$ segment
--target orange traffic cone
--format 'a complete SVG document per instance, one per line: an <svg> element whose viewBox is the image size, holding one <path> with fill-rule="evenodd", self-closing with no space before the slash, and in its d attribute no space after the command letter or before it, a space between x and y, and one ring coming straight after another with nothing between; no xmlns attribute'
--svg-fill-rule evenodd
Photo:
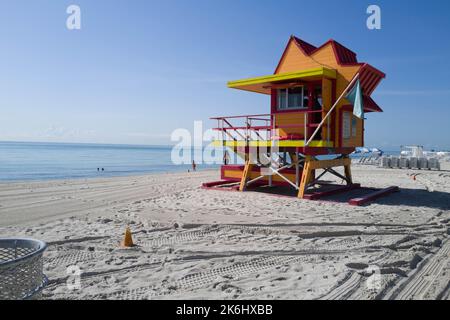
<svg viewBox="0 0 450 320"><path fill-rule="evenodd" d="M122 246L120 247L132 247L134 246L132 238L132 235L129 227L127 227L125 231L124 238L120 245Z"/></svg>

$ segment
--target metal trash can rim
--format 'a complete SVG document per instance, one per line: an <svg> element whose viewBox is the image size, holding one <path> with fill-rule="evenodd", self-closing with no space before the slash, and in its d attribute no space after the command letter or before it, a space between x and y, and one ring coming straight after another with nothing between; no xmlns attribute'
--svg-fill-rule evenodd
<svg viewBox="0 0 450 320"><path fill-rule="evenodd" d="M1 262L0 263L0 268L8 266L8 267L19 263L23 261L31 258L37 255L43 254L43 253L47 247L47 245L45 241L29 238L0 238L0 248L5 247L4 244L7 243L17 245L17 242L23 242L34 243L38 245L39 246L36 250L31 253L27 254L24 256L7 261Z"/></svg>
<svg viewBox="0 0 450 320"><path fill-rule="evenodd" d="M0 289L0 300L23 299L39 299L42 290L49 281L42 269L43 261L43 255L48 245L44 241L28 238L0 238Z"/></svg>

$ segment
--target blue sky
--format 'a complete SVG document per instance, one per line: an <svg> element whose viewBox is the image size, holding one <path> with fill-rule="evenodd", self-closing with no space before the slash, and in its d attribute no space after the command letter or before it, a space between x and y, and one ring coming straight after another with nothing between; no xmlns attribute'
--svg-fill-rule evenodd
<svg viewBox="0 0 450 320"><path fill-rule="evenodd" d="M366 145L391 149L403 144L423 144L430 148L450 149L450 58L450 3L446 1L283 1L181 0L177 1L51 0L0 0L0 140L156 144L167 144L172 131L177 128L192 129L194 120L202 120L209 126L208 117L269 112L269 97L228 89L226 81L272 73L291 33L317 46L332 37L358 53L358 60L368 62L385 72L387 77L372 96L386 112L366 115ZM80 5L82 14L82 30L70 32L66 27L66 8L71 4ZM382 30L368 30L366 26L366 8L371 4L380 5L382 12Z"/></svg>

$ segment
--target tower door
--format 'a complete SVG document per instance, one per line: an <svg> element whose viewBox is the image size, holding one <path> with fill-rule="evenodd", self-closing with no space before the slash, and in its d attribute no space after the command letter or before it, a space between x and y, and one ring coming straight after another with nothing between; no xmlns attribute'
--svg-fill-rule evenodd
<svg viewBox="0 0 450 320"><path fill-rule="evenodd" d="M353 106L343 106L340 111L340 121L339 126L340 130L339 134L340 146L343 147L359 147L363 146L363 120L353 115Z"/></svg>

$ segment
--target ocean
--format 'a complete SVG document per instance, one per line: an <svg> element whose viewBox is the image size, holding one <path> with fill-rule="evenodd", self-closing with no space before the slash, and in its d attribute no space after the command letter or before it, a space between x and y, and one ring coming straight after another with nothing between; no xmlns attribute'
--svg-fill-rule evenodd
<svg viewBox="0 0 450 320"><path fill-rule="evenodd" d="M172 146L147 146L125 145L91 144L55 143L0 142L0 181L4 182L9 181L68 179L104 177L138 175L140 174L185 171L192 168L190 164L177 165L172 163L171 158ZM217 165L198 164L198 170L217 167Z"/></svg>
<svg viewBox="0 0 450 320"><path fill-rule="evenodd" d="M94 144L15 142L0 142L0 182L16 181L67 179L124 176L143 174L186 171L191 169L190 161L185 164L174 164L171 160L172 146L149 146L127 145ZM218 168L222 158L221 150L217 150L217 164L203 164L197 161L197 170L205 169ZM387 152L384 154L398 154L398 152ZM195 151L191 150L192 159Z"/></svg>

